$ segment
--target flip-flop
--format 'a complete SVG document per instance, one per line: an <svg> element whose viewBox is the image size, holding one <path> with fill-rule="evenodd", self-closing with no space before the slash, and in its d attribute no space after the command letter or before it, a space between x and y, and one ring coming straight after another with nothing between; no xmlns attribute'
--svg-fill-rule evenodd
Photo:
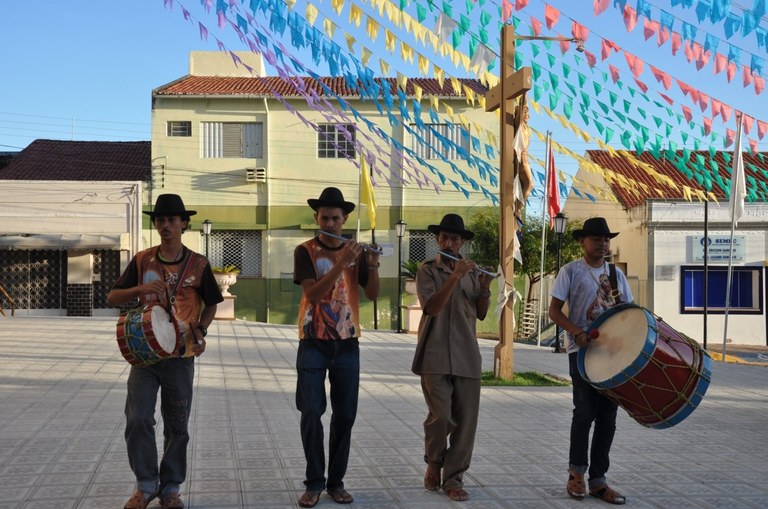
<svg viewBox="0 0 768 509"><path fill-rule="evenodd" d="M354 501L352 495L342 488L337 488L339 489L328 490L328 494L332 497L335 502L341 504L350 504Z"/></svg>
<svg viewBox="0 0 768 509"><path fill-rule="evenodd" d="M309 508L314 507L318 502L320 497L321 491L313 490L306 490L301 496L298 502L299 507Z"/></svg>
<svg viewBox="0 0 768 509"><path fill-rule="evenodd" d="M622 505L626 503L626 498L622 495L616 491L606 485L604 485L597 488L590 489L590 496L600 499L608 503L616 505Z"/></svg>

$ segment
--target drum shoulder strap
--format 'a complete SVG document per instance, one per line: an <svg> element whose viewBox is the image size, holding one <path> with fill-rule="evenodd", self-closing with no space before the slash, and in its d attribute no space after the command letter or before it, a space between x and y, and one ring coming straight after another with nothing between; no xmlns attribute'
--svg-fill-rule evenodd
<svg viewBox="0 0 768 509"><path fill-rule="evenodd" d="M621 295L618 289L617 274L616 267L614 263L609 263L609 280L612 290L614 296L617 304L621 304Z"/></svg>

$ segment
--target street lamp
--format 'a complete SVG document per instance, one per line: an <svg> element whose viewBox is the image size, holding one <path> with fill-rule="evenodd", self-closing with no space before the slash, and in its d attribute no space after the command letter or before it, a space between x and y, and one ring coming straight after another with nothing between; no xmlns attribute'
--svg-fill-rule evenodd
<svg viewBox="0 0 768 509"><path fill-rule="evenodd" d="M397 278L398 282L397 289L397 332L399 333L403 331L402 326L402 259L402 240L406 230L407 223L401 219L395 224L396 234L398 238L398 259Z"/></svg>
<svg viewBox="0 0 768 509"><path fill-rule="evenodd" d="M561 211L554 217L554 229L557 236L557 250L556 273L556 277L559 272L561 265L561 246L562 234L566 232L567 218ZM556 324L555 344L554 353L561 353L560 344L560 327Z"/></svg>
<svg viewBox="0 0 768 509"><path fill-rule="evenodd" d="M203 228L203 233L205 237L205 255L208 259L209 251L209 237L211 233L212 229L212 222L207 218L202 224Z"/></svg>

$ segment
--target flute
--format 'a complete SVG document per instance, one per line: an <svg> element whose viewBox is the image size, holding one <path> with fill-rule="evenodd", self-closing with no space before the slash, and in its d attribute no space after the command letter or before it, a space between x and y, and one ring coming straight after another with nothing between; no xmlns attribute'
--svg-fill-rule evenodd
<svg viewBox="0 0 768 509"><path fill-rule="evenodd" d="M447 258L457 261L461 261L461 258L459 258L448 253L443 251L438 251L439 254L446 257ZM498 277L500 275L497 273L492 273L479 267L475 268L482 273L483 273L494 278Z"/></svg>
<svg viewBox="0 0 768 509"><path fill-rule="evenodd" d="M361 249L372 252L380 255L384 253L382 249L378 249L368 244L360 243ZM334 234L324 230L320 230L320 233L339 240L343 242L348 242L352 240L345 237Z"/></svg>

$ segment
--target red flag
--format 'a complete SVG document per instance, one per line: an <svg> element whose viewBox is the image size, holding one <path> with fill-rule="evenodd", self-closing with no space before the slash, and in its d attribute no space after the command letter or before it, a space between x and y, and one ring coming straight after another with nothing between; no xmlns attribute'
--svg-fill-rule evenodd
<svg viewBox="0 0 768 509"><path fill-rule="evenodd" d="M553 151L550 144L549 151L549 160L547 180L547 205L550 218L550 228L554 228L554 218L561 210L559 198L558 185L556 174L556 170Z"/></svg>

